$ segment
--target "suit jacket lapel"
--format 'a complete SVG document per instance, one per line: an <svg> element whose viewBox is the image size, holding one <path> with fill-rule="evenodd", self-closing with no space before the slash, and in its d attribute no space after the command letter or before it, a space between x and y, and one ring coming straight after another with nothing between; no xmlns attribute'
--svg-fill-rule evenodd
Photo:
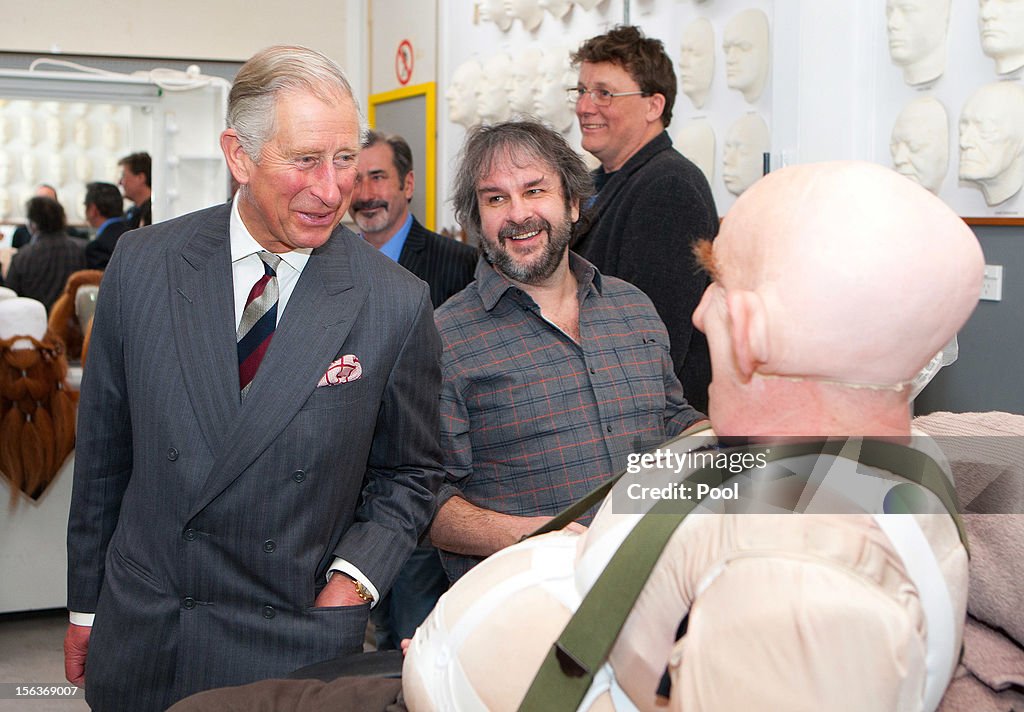
<svg viewBox="0 0 1024 712"><path fill-rule="evenodd" d="M356 279L358 271L357 241L362 239L341 227L325 245L317 249L310 258L280 319L275 334L236 418L231 421L232 425L193 510L196 514L211 501L256 460L283 430L310 396L332 360L337 356L369 293L369 285ZM238 400L236 377L235 396Z"/></svg>
<svg viewBox="0 0 1024 712"><path fill-rule="evenodd" d="M424 230L414 217L404 245L399 257L398 263L415 274L419 274L419 270L423 259L423 251L426 246L426 236Z"/></svg>
<svg viewBox="0 0 1024 712"><path fill-rule="evenodd" d="M234 333L234 305L228 233L230 207L217 211L187 242L181 252L168 253L171 294L171 322L185 387L205 439L212 452L220 451L231 424L236 420L239 404L237 348Z"/></svg>

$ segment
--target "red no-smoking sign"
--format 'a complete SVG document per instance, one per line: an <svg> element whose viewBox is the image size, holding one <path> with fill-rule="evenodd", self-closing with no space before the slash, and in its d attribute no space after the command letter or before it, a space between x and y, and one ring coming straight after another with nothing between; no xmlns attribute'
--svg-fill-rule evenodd
<svg viewBox="0 0 1024 712"><path fill-rule="evenodd" d="M395 67L396 77L399 83L404 86L411 80L414 66L414 57L413 46L409 40L405 39L400 42L397 49L395 59Z"/></svg>

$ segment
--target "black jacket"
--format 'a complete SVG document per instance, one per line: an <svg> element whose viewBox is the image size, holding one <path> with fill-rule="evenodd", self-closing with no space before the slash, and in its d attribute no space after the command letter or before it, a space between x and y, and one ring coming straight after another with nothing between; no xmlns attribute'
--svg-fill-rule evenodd
<svg viewBox="0 0 1024 712"><path fill-rule="evenodd" d="M475 269L478 257L477 250L463 243L427 230L414 217L411 227L399 258L398 263L429 284L432 303L435 308L473 281Z"/></svg>
<svg viewBox="0 0 1024 712"><path fill-rule="evenodd" d="M709 184L700 169L674 149L667 132L663 132L642 148L608 179L585 217L590 222L574 240L574 250L593 264L604 274L618 277L640 288L653 302L669 333L672 360L688 401L699 410L707 413L707 388L710 381L710 362L706 339L692 324L692 315L709 281L692 256L692 246L700 238L712 239L717 235L719 220Z"/></svg>

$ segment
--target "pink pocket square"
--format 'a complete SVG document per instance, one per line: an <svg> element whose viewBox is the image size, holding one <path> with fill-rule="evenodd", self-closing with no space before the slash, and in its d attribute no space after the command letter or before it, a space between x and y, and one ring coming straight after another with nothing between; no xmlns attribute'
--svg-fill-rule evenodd
<svg viewBox="0 0 1024 712"><path fill-rule="evenodd" d="M317 387L331 386L350 382L359 379L362 374L362 367L357 356L350 354L346 354L331 363L317 385Z"/></svg>

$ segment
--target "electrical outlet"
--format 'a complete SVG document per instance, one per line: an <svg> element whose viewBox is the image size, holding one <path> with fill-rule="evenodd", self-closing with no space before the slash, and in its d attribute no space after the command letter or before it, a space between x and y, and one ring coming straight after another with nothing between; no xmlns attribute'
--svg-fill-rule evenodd
<svg viewBox="0 0 1024 712"><path fill-rule="evenodd" d="M980 300L991 301L1002 301L1002 289L1003 269L1003 265L985 265L984 276L980 297Z"/></svg>

